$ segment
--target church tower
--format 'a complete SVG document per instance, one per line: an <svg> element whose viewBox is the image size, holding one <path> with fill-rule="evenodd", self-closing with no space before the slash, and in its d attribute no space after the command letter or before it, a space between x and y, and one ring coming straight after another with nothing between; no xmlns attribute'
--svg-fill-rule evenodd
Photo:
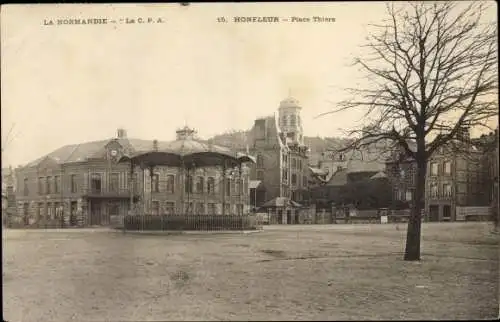
<svg viewBox="0 0 500 322"><path fill-rule="evenodd" d="M296 144L300 146L304 145L302 122L300 112L302 108L297 100L291 97L289 97L280 102L279 111L279 125L280 129L287 145L294 145Z"/></svg>

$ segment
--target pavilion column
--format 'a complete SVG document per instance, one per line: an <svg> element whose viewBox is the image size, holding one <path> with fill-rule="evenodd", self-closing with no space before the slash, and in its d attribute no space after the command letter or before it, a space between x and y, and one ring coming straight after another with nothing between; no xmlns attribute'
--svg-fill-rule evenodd
<svg viewBox="0 0 500 322"><path fill-rule="evenodd" d="M225 193L226 195L226 170L227 172L226 165L226 160L224 160L222 168L222 215L225 215L225 210L226 198Z"/></svg>
<svg viewBox="0 0 500 322"><path fill-rule="evenodd" d="M182 158L179 170L179 179L180 199L180 206L177 208L179 209L181 214L184 214L184 191L185 189L184 184L185 186L184 172L185 168L184 167L184 161Z"/></svg>
<svg viewBox="0 0 500 322"><path fill-rule="evenodd" d="M150 181L150 187L149 204L149 214L153 215L152 214L152 210L153 192L153 187L154 183L153 180L154 176L154 172L155 166L151 166L149 167Z"/></svg>
<svg viewBox="0 0 500 322"><path fill-rule="evenodd" d="M239 185L238 189L239 193L239 201L238 210L237 210L239 215L243 215L243 210L244 206L243 204L243 200L242 196L244 195L243 191L244 185L244 177L242 171L242 163L239 163L239 174L238 179L239 177L238 185Z"/></svg>
<svg viewBox="0 0 500 322"><path fill-rule="evenodd" d="M130 195L129 208L129 214L131 215L135 215L134 210L134 200L133 202L134 196L134 186L135 181L134 176L134 164L132 160L130 164L129 183L129 191Z"/></svg>
<svg viewBox="0 0 500 322"><path fill-rule="evenodd" d="M185 189L187 196L187 202L186 213L189 214L190 214L191 209L190 204L190 194L192 187L191 168L189 167L187 168L186 169L186 176L184 180L185 182Z"/></svg>

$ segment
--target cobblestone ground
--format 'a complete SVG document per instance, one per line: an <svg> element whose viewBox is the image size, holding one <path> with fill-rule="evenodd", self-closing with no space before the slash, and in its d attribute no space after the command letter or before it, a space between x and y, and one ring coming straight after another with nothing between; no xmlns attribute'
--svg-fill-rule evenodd
<svg viewBox="0 0 500 322"><path fill-rule="evenodd" d="M405 225L268 226L263 232L251 234L189 234L179 235L122 233L105 230L63 230L43 231L3 230L3 308L5 321L116 321L179 320L313 320L420 319L482 319L498 317L498 235L490 234L491 226L483 223L458 224L443 223L423 225L422 262L403 262L402 257L405 234Z"/></svg>

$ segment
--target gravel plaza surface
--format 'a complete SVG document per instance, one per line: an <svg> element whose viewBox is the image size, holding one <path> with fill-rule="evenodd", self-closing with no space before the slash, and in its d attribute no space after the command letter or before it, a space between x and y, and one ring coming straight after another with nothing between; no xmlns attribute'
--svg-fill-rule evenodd
<svg viewBox="0 0 500 322"><path fill-rule="evenodd" d="M206 234L126 233L105 229L28 230L3 229L3 312L5 321L127 321L194 320L326 320L485 319L498 317L498 294L499 284L498 249L499 235L491 234L491 223L423 223L422 259L419 263L402 261L406 228L404 224L368 225L299 225L265 226L263 231L256 233Z"/></svg>

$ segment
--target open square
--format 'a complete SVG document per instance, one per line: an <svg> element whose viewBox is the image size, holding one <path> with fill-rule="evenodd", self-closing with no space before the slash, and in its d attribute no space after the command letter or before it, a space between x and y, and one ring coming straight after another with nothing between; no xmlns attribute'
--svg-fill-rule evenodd
<svg viewBox="0 0 500 322"><path fill-rule="evenodd" d="M206 234L124 233L105 229L51 230L3 230L3 305L5 321L48 321L227 320L334 320L425 319L484 319L498 317L498 235L491 234L491 223L425 223L422 229L422 262L406 262L402 260L407 225L328 225L266 226L262 232L247 234L238 233Z"/></svg>

